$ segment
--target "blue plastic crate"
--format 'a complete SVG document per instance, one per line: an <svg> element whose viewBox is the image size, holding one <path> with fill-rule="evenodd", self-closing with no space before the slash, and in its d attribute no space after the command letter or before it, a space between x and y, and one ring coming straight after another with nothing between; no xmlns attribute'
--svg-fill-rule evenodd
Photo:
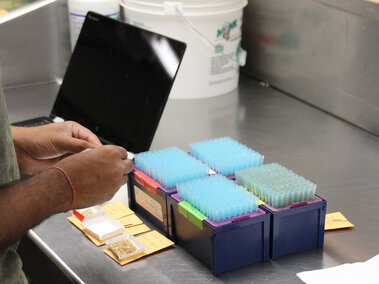
<svg viewBox="0 0 379 284"><path fill-rule="evenodd" d="M214 275L218 275L224 272L241 267L259 262L267 261L269 254L269 239L270 215L261 209L256 213L246 216L239 217L219 224L212 223L209 219L199 218L197 214L193 214L193 210L197 211L201 216L202 214L195 209L187 210L182 204L181 200L177 194L171 194L167 199L169 237L188 252L209 268L211 269Z"/></svg>
<svg viewBox="0 0 379 284"><path fill-rule="evenodd" d="M283 208L277 209L273 208L266 204L259 207L269 213L271 217L270 240L270 256L272 259L298 252L310 249L323 247L324 239L324 232L326 208L326 201L316 195L315 200L297 203Z"/></svg>

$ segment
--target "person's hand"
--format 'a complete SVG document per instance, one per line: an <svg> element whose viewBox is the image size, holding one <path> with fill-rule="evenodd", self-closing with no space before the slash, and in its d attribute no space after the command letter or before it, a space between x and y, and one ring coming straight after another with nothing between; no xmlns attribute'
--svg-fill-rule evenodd
<svg viewBox="0 0 379 284"><path fill-rule="evenodd" d="M37 127L12 127L12 131L18 163L21 171L25 173L32 174L39 172L48 168L69 155L77 153L87 149L92 149L102 145L96 136L89 130L77 123L70 121L60 123L54 123Z"/></svg>
<svg viewBox="0 0 379 284"><path fill-rule="evenodd" d="M131 171L133 165L132 161L127 159L127 152L123 147L107 145L98 148L73 155L62 160L55 165L66 171L75 189L75 201L73 205L73 209L88 207L102 203L111 199L120 187L127 182L128 178L127 174ZM70 188L67 182L67 186L63 194L67 196L67 204L65 204L66 211L70 205L72 200L72 196Z"/></svg>
<svg viewBox="0 0 379 284"><path fill-rule="evenodd" d="M0 250L13 243L29 230L51 215L73 209L84 208L103 203L112 198L122 184L126 183L128 174L132 169L132 161L127 159L127 153L124 148L117 146L101 146L94 149L83 151L77 154L73 154L58 162L55 167L37 174L30 178L5 187L0 190L0 216L7 216L0 219ZM75 199L74 199L69 181L71 181L75 192Z"/></svg>

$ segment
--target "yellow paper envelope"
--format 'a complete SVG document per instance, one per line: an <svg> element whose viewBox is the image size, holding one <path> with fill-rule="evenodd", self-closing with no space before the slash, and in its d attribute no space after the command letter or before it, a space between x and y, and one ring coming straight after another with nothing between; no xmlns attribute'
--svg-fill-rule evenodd
<svg viewBox="0 0 379 284"><path fill-rule="evenodd" d="M116 220L124 217L130 215L134 214L134 212L129 208L119 201L116 201L105 205L101 207L105 211L108 216Z"/></svg>
<svg viewBox="0 0 379 284"><path fill-rule="evenodd" d="M125 217L122 217L124 218L118 220L118 221L123 220L123 222L128 223L130 224L125 226L127 228L129 227L143 224L143 221L138 217L134 214L133 214Z"/></svg>
<svg viewBox="0 0 379 284"><path fill-rule="evenodd" d="M150 231L150 228L144 224L140 224L142 225L138 225L126 228L125 231L125 232L130 234L132 235L136 235Z"/></svg>
<svg viewBox="0 0 379 284"><path fill-rule="evenodd" d="M84 232L84 228L81 223L83 223L75 216L74 216L67 217L68 220L79 229L83 232Z"/></svg>
<svg viewBox="0 0 379 284"><path fill-rule="evenodd" d="M127 217L123 217L116 220L121 223L124 227L132 226L133 224L131 219L126 216Z"/></svg>
<svg viewBox="0 0 379 284"><path fill-rule="evenodd" d="M144 246L145 247L145 251L139 254L120 260L113 253L109 248L104 250L104 252L114 260L121 265L125 265L133 261L153 253L168 247L172 246L174 243L170 240L163 236L163 235L156 231L152 231L147 233L137 237L137 238Z"/></svg>
<svg viewBox="0 0 379 284"><path fill-rule="evenodd" d="M355 226L350 222L343 216L341 212L336 212L334 213L330 213L326 214L325 223L325 231L328 230L332 230L346 228L350 228Z"/></svg>

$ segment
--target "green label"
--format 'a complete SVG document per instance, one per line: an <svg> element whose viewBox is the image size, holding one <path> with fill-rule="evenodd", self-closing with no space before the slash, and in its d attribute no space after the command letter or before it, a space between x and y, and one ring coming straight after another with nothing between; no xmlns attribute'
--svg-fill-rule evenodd
<svg viewBox="0 0 379 284"><path fill-rule="evenodd" d="M179 208L178 206L179 211L184 217L195 225L202 230L203 228L203 222L201 221L208 219L208 218L186 201L183 201L178 204Z"/></svg>
<svg viewBox="0 0 379 284"><path fill-rule="evenodd" d="M222 45L217 45L215 48L215 52L218 53L219 53L223 52L224 48L224 46Z"/></svg>
<svg viewBox="0 0 379 284"><path fill-rule="evenodd" d="M232 30L237 27L237 20L235 20L229 23L224 24L221 28L217 30L217 38L221 37L221 36L227 40L231 39L230 38L230 34L231 30Z"/></svg>

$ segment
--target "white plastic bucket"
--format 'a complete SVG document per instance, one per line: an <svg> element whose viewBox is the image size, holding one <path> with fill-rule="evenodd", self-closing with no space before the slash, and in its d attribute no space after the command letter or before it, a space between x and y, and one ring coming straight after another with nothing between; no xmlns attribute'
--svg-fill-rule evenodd
<svg viewBox="0 0 379 284"><path fill-rule="evenodd" d="M72 51L74 48L79 35L87 13L88 11L92 11L115 19L119 19L120 9L119 0L68 0L69 20L70 24L71 44Z"/></svg>
<svg viewBox="0 0 379 284"><path fill-rule="evenodd" d="M182 0L177 2L160 0L121 0L121 14L127 23L177 39L186 43L187 48L169 98L178 98L185 99L210 97L229 93L238 87L239 73L239 66L243 64L246 58L246 53L241 49L242 17L243 9L247 4L247 0Z"/></svg>

